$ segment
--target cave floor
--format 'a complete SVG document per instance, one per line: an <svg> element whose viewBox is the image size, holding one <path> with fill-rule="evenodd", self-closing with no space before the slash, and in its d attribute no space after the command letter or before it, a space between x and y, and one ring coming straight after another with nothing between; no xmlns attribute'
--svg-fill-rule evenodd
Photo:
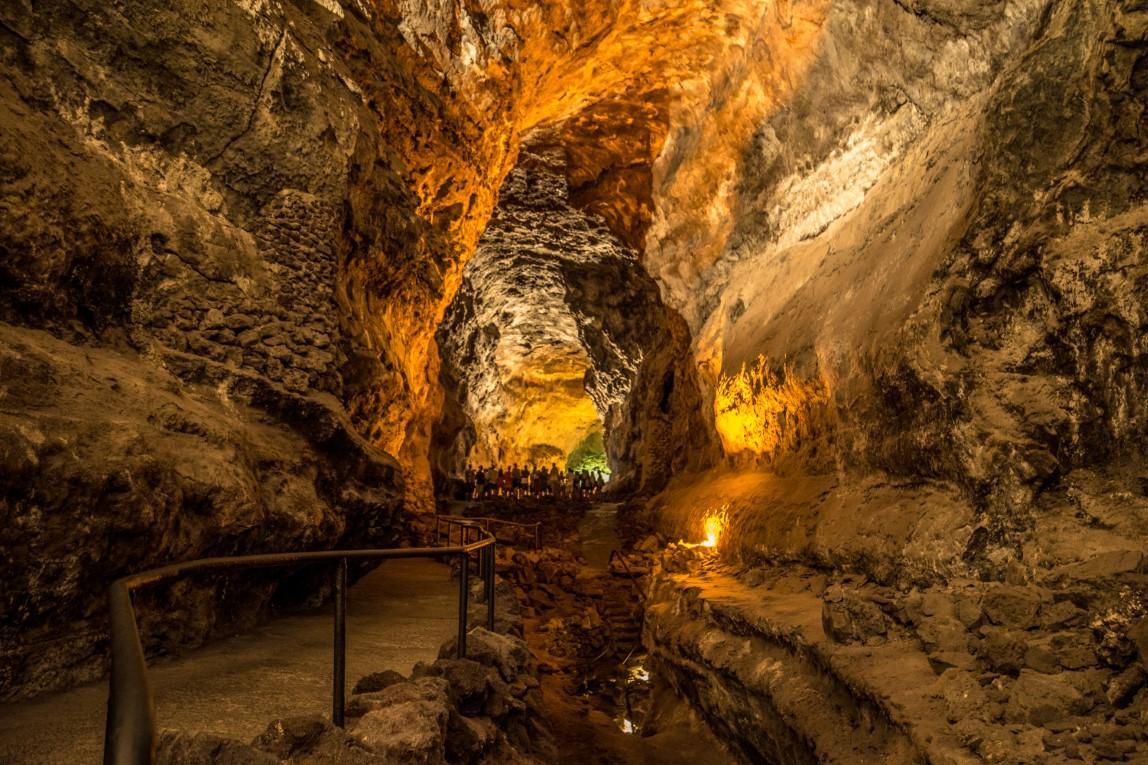
<svg viewBox="0 0 1148 765"><path fill-rule="evenodd" d="M555 619L580 619L586 612L585 594L593 591L597 609L603 609L616 588L626 589L623 581L611 575L610 554L625 547L619 523L620 503L589 503L565 508L539 506L536 517L551 526L575 527L571 521L577 517L575 534L551 534L550 543L575 555L581 566L572 587L548 590L556 595L552 608L524 620L526 638L543 669L540 678L547 718L557 743L555 765L734 765L736 761L686 705L667 688L656 689L658 713L657 732L652 735L623 734L615 718L620 710L609 709L600 694L587 692L585 683L595 674L599 680L625 673L620 656L603 655L589 662L574 659L568 646L558 654L552 652L555 646L550 637ZM472 508L476 512L503 514L498 506L491 503ZM567 514L561 522L553 516L559 512ZM515 514L516 520L528 520L528 516Z"/></svg>
<svg viewBox="0 0 1148 765"><path fill-rule="evenodd" d="M248 741L264 730L270 720L292 715L329 713L332 625L329 608L280 618L251 631L152 667L150 673L156 700L159 727L211 733ZM430 560L391 560L352 586L348 602L347 676L349 689L360 676L390 668L407 675L417 661L434 661L439 645L454 634L457 624L456 602L457 586L450 579L449 567ZM0 763L7 765L79 765L99 762L102 752L107 684L99 682L29 701L0 705Z"/></svg>

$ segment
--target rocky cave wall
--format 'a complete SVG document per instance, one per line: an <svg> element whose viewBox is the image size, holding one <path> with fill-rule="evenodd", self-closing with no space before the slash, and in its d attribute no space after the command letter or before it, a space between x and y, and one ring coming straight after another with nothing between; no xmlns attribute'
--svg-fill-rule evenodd
<svg viewBox="0 0 1148 765"><path fill-rule="evenodd" d="M433 422L467 427L459 406L444 398L436 334L524 136L561 148L570 206L598 219L639 257L615 260L605 276L562 262L572 312L592 370L612 370L605 340L643 336L642 313L593 329L603 278L640 286L640 311L662 311L655 325L680 349L688 332L701 363L702 400L716 399L713 418L732 463L754 472L683 479L657 506L668 529L690 533L710 507L727 506L744 556L796 555L860 566L886 578L965 566L995 576L1019 561L1079 557L1143 538L1145 7L1135 0L578 2L140 2L125 7L76 0L7 3L0 12L5 590L3 687L47 688L92 675L102 639L98 581L160 560L259 546L381 539L401 498L411 507L427 506ZM704 402L690 421L691 362L644 355L610 452L635 470L634 486L656 486L676 464L652 445L711 438ZM73 658L49 656L46 637L83 635Z"/></svg>
<svg viewBox="0 0 1148 765"><path fill-rule="evenodd" d="M687 252L698 219L676 214L680 181L671 163L684 139L701 146L717 128L672 131L655 169L657 219L648 234L645 261L695 332L695 350L714 388L716 424L731 464L754 473L683 482L660 506L668 527L699 535L702 515L724 507L731 520L728 552L750 559L792 555L823 564L858 566L887 579L965 572L998 577L1013 568L1031 571L1134 545L1143 538L1144 355L1144 7L1133 2L833 4L798 89L756 123L742 153L730 164L726 195L709 198L710 247ZM1109 531L1094 534L1098 512Z"/></svg>
<svg viewBox="0 0 1148 765"><path fill-rule="evenodd" d="M101 3L16 3L0 12L4 62L2 180L3 454L3 650L0 693L33 692L90 678L103 670L105 586L116 576L170 561L211 555L393 541L403 489L400 465L362 436L344 408L346 371L362 344L339 301L349 282L346 202L356 165L374 166L379 125L348 65L322 53L338 36L364 58L376 52L349 43L370 32L370 16L347 18L339 7L170 3L111 8ZM270 579L246 577L225 607L214 584L180 583L182 609L145 616L145 630L155 650L175 650L256 611L275 591Z"/></svg>
<svg viewBox="0 0 1148 765"><path fill-rule="evenodd" d="M617 238L599 215L573 205L567 152L539 137L530 142L502 187L498 206L464 273L464 281L439 331L445 390L452 401L439 425L443 472L459 475L468 458L481 464L544 463L564 460L590 432L603 432L615 487L621 491L655 492L673 473L712 465L716 453L694 369L685 322L662 303L656 284L640 264L637 253Z"/></svg>

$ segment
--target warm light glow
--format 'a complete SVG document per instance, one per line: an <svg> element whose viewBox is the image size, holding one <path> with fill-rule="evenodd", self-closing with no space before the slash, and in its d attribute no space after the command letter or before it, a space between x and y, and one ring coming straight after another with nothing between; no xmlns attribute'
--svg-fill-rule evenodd
<svg viewBox="0 0 1148 765"><path fill-rule="evenodd" d="M708 513L703 523L703 527L706 537L700 546L712 548L716 546L728 519L727 511L727 507L723 506L719 511Z"/></svg>
<svg viewBox="0 0 1148 765"><path fill-rule="evenodd" d="M477 432L477 441L469 457L474 464L531 464L547 466L556 462L560 468L566 467L567 458L595 434L601 434L602 425L597 409L585 390L583 382L586 367L578 367L575 374L561 376L556 373L549 379L534 374L534 369L517 370L503 378L500 397L494 400L501 405L484 409L476 408L472 414Z"/></svg>
<svg viewBox="0 0 1148 765"><path fill-rule="evenodd" d="M679 545L689 548L703 547L708 548L716 548L728 522L728 504L722 506L718 509L706 513L703 522L703 531L705 538L699 543L694 544L679 540Z"/></svg>
<svg viewBox="0 0 1148 765"><path fill-rule="evenodd" d="M715 425L727 454L751 453L757 456L771 457L797 440L799 434L808 433L813 420L820 416L828 397L827 392L819 380L800 380L788 367L779 373L774 371L763 357L759 356L751 367L743 366L737 374L720 377L715 394Z"/></svg>

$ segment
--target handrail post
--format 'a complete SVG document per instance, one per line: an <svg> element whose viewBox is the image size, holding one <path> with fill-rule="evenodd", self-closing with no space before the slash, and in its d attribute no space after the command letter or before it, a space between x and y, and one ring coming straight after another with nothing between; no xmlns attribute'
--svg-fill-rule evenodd
<svg viewBox="0 0 1148 765"><path fill-rule="evenodd" d="M131 589L195 572L235 568L255 568L314 561L332 561L336 563L333 586L333 633L332 722L341 727L345 724L346 683L346 620L349 560L405 558L460 558L457 655L466 658L469 620L470 572L470 552L479 553L478 567L487 599L487 627L493 631L495 617L496 535L480 522L454 521L448 518L441 522L446 523L448 543L453 537L453 527L458 525L460 543L458 547L381 550L337 550L262 554L209 558L171 564L114 581L109 588L110 653L111 657L103 765L154 765L157 741L154 704L147 676L147 667L131 596ZM535 523L536 540L540 524Z"/></svg>
<svg viewBox="0 0 1148 765"><path fill-rule="evenodd" d="M492 541L484 550L487 558L485 588L486 586L487 618L487 629L492 632L495 630L495 550L496 542Z"/></svg>
<svg viewBox="0 0 1148 765"><path fill-rule="evenodd" d="M337 561L334 577L334 608L332 720L333 724L340 728L344 727L346 656L346 597L348 564L345 556Z"/></svg>
<svg viewBox="0 0 1148 765"><path fill-rule="evenodd" d="M469 581L469 556L465 551L460 553L461 563L459 574L459 599L457 655L459 659L466 658L466 646L468 611Z"/></svg>
<svg viewBox="0 0 1148 765"><path fill-rule="evenodd" d="M154 763L156 745L154 704L147 676L146 664L128 586L122 581L115 581L109 588L109 612L111 624L111 666L105 736L104 765L150 765Z"/></svg>

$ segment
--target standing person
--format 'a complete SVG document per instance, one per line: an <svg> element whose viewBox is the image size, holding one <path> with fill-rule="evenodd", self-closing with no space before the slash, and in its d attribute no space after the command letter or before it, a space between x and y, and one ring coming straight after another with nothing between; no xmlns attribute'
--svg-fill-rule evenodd
<svg viewBox="0 0 1148 765"><path fill-rule="evenodd" d="M475 489L476 472L473 466L468 462L464 475L464 488L466 499L472 497Z"/></svg>
<svg viewBox="0 0 1148 765"><path fill-rule="evenodd" d="M480 465L474 472L473 486L471 496L472 499L480 499L484 493L486 480L484 467Z"/></svg>
<svg viewBox="0 0 1148 765"><path fill-rule="evenodd" d="M556 463L552 463L548 477L548 493L551 498L558 498L561 486L561 482L559 472Z"/></svg>

